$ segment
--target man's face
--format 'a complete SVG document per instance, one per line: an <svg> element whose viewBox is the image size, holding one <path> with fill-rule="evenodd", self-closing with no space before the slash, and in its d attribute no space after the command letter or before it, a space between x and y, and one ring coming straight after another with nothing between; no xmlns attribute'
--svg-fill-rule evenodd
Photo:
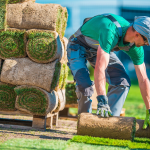
<svg viewBox="0 0 150 150"><path fill-rule="evenodd" d="M147 38L139 33L138 33L135 38L135 45L138 47L142 46L149 45Z"/></svg>

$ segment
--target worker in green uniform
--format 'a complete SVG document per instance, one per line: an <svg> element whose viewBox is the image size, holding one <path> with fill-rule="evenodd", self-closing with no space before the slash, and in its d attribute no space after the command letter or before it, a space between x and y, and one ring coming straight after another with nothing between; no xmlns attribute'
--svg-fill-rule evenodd
<svg viewBox="0 0 150 150"><path fill-rule="evenodd" d="M111 14L101 14L103 15L98 15L91 18L86 18L82 26L70 37L67 49L68 65L73 75L76 82L76 92L78 99L78 114L85 112L92 113L92 102L91 97L93 93L93 89L92 87L94 83L96 88L97 94L98 105L97 106L97 115L100 115L101 117L118 116L120 115L123 105L129 91L131 84L129 76L128 76L122 63L113 51L121 50L131 57L130 58L133 62L137 76L142 96L146 106L146 118L143 127L145 130L149 124L150 126L150 83L148 78L146 72L144 61L144 54L143 45L150 45L150 17L143 16L135 17L134 22L131 24L126 20L122 17L117 15ZM94 69L94 82L90 81L89 71L86 65L87 60ZM107 95L105 87L106 81L109 85Z"/></svg>

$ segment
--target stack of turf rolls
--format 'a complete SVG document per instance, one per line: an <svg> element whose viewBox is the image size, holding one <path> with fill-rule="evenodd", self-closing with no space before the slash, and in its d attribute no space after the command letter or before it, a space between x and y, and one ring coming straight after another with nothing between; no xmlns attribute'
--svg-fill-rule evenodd
<svg viewBox="0 0 150 150"><path fill-rule="evenodd" d="M65 90L66 82L68 74L67 59L67 55L66 51L68 40L64 37L67 21L68 14L67 13L67 9L57 4L39 4L35 3L35 0L1 0L0 7L0 75L0 110L20 110L33 115L45 116L46 114L51 113L57 112L64 109L66 102L65 94Z"/></svg>

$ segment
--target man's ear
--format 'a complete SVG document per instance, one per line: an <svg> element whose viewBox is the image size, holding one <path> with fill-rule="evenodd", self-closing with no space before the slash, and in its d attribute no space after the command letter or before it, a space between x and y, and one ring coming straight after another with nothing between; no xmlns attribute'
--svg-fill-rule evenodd
<svg viewBox="0 0 150 150"><path fill-rule="evenodd" d="M135 33L135 37L139 37L140 36L140 32L139 34L136 30Z"/></svg>

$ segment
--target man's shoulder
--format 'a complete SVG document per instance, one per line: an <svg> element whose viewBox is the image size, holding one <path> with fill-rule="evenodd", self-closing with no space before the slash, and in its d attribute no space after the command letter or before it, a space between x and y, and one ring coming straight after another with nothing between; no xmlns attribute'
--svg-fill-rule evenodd
<svg viewBox="0 0 150 150"><path fill-rule="evenodd" d="M124 18L121 16L115 14L111 14L120 24L122 26L129 26L130 23Z"/></svg>

